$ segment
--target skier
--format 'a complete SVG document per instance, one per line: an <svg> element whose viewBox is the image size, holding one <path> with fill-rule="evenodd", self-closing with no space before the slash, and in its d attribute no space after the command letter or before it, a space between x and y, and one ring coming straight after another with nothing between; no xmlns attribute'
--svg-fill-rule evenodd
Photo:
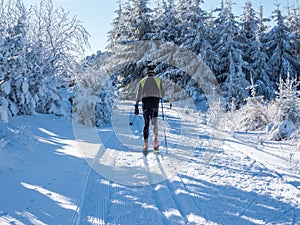
<svg viewBox="0 0 300 225"><path fill-rule="evenodd" d="M135 111L135 115L139 115L139 109L138 107L139 101L142 101L142 106L144 122L143 136L144 140L144 146L143 150L144 154L148 154L148 146L149 130L150 120L153 127L153 143L154 151L158 151L159 146L158 143L158 127L157 120L158 116L159 100L164 97L165 93L161 78L155 77L154 68L153 64L146 67L146 77L140 80L136 97Z"/></svg>

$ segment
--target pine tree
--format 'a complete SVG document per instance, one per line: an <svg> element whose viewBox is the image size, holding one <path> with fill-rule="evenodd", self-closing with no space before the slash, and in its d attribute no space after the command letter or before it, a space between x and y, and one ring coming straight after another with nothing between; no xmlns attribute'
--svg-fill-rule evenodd
<svg viewBox="0 0 300 225"><path fill-rule="evenodd" d="M241 28L239 33L239 37L241 44L242 54L244 62L243 65L243 70L246 76L247 81L253 80L258 96L263 96L267 99L272 99L274 96L274 87L270 80L271 70L268 64L268 59L266 55L263 51L259 36L260 30L263 26L261 23L262 21L255 15L257 15L252 6L251 2L246 2L244 7L244 11L241 20ZM249 78L251 74L251 79Z"/></svg>
<svg viewBox="0 0 300 225"><path fill-rule="evenodd" d="M206 11L202 10L200 7L201 0L180 0L177 7L177 11L179 22L177 25L177 30L180 30L179 40L176 42L186 48L198 54L205 40L205 36L204 36L206 25L206 21L208 17Z"/></svg>
<svg viewBox="0 0 300 225"><path fill-rule="evenodd" d="M127 23L129 20L130 13L129 4L123 5L122 6L121 0L119 2L119 7L115 12L117 15L117 17L113 19L112 24L112 28L108 33L108 39L109 45L108 43L107 49L109 50L114 48L115 44L124 42L125 41L129 39Z"/></svg>
<svg viewBox="0 0 300 225"><path fill-rule="evenodd" d="M149 1L150 0L129 0L130 8L129 7L130 12L129 17L129 21L127 21L129 26L129 27L126 28L129 29L128 36L129 34L129 40L141 40L146 38L147 34L151 33L153 29L152 23L152 19L151 14L152 10L148 7Z"/></svg>
<svg viewBox="0 0 300 225"><path fill-rule="evenodd" d="M239 34L239 40L241 43L242 56L245 62L243 66L243 70L246 74L247 80L250 80L250 75L252 72L253 55L256 53L257 47L257 38L256 38L258 31L258 20L257 18L251 2L247 1L244 6L244 10L242 15L241 18Z"/></svg>
<svg viewBox="0 0 300 225"><path fill-rule="evenodd" d="M154 33L152 38L156 40L166 41L176 43L176 41L179 37L179 32L180 32L177 28L177 26L179 22L177 16L174 0L163 0L161 9L159 5L156 9L154 9L153 23L154 27Z"/></svg>
<svg viewBox="0 0 300 225"><path fill-rule="evenodd" d="M6 59L4 65L5 75L5 80L10 83L10 91L6 97L9 101L10 112L13 116L17 114L32 114L34 111L34 104L33 99L29 90L29 79L30 79L27 75L26 56L25 58L26 45L25 41L26 37L25 24L25 19L23 14L19 19L16 25L7 29L7 33L4 44L5 48L4 55Z"/></svg>
<svg viewBox="0 0 300 225"><path fill-rule="evenodd" d="M292 49L292 52L293 56L296 60L295 64L294 65L297 71L297 75L296 75L299 79L300 75L300 10L299 6L297 9L295 6L288 6L287 9L287 14L286 25L295 36L291 41L293 51Z"/></svg>
<svg viewBox="0 0 300 225"><path fill-rule="evenodd" d="M280 79L279 90L277 93L278 97L276 99L276 103L278 107L279 110L277 122L281 122L287 119L291 121L296 125L300 125L300 98L299 100L300 91L297 91L297 87L299 86L299 82L295 79L291 79L288 73L287 79L284 81L282 78Z"/></svg>
<svg viewBox="0 0 300 225"><path fill-rule="evenodd" d="M270 22L270 19L265 17L264 16L264 9L262 5L259 6L257 21L258 22L257 26L258 24L258 36L260 37L264 34L269 30L269 27L266 25L265 24L266 22Z"/></svg>
<svg viewBox="0 0 300 225"><path fill-rule="evenodd" d="M282 14L278 4L277 7L273 12L273 18L276 25L271 29L269 33L268 33L262 37L262 41L266 50L267 54L269 58L269 62L268 62L271 67L272 71L272 76L270 77L271 81L275 83L279 83L281 75L283 79L286 79L288 72L293 80L297 75L297 70L295 66L298 62L293 56L293 47L292 40L295 40L295 34L291 33L290 29L284 24L285 18Z"/></svg>
<svg viewBox="0 0 300 225"><path fill-rule="evenodd" d="M270 79L271 75L271 68L269 64L268 63L268 57L262 48L262 44L260 41L259 37L256 37L256 47L254 47L254 51L252 63L252 72L253 80L257 95L259 96L263 96L265 99L270 100L274 98L275 96L275 88L274 83L272 83Z"/></svg>
<svg viewBox="0 0 300 225"><path fill-rule="evenodd" d="M231 1L227 1L225 7L222 3L221 10L216 20L217 25L217 29L220 34L218 41L215 47L215 50L218 54L220 58L220 62L219 67L217 71L217 78L221 84L224 96L227 102L231 103L233 100L238 108L244 103L244 99L250 95L246 89L250 85L246 78L246 76L242 69L244 64L242 56L241 44L237 38L239 29L239 25L234 16L232 12L232 5ZM228 108L231 108L230 104L228 104Z"/></svg>
<svg viewBox="0 0 300 225"><path fill-rule="evenodd" d="M0 122L8 122L9 112L7 97L10 92L11 88L10 83L5 74L6 74L5 64L6 60L5 56L4 47L5 40L4 33L3 25L0 25Z"/></svg>

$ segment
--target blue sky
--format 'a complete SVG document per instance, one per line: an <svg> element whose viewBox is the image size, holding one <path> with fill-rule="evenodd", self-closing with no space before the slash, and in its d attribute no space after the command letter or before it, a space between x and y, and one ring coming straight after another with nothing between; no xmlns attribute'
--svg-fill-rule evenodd
<svg viewBox="0 0 300 225"><path fill-rule="evenodd" d="M61 6L65 9L71 12L71 16L76 16L80 20L81 20L84 26L90 35L90 42L91 48L87 53L95 53L99 50L104 51L107 44L107 33L111 28L111 21L117 16L114 12L118 7L117 1L115 0L52 0L56 6ZM275 9L274 3L276 0L253 0L250 2L252 2L254 9L258 9L259 5L261 4L264 6L265 16L270 16L273 9ZM204 0L203 8L208 10L216 7L220 5L221 0ZM242 7L245 1L233 0L233 2L238 2L233 8L236 15L240 15L242 12ZM41 1L33 0L22 0L26 4L36 4ZM289 0L290 4L297 1L295 0ZM281 3L281 9L283 9L285 4ZM281 2L281 0L276 1ZM154 2L153 0L150 2Z"/></svg>

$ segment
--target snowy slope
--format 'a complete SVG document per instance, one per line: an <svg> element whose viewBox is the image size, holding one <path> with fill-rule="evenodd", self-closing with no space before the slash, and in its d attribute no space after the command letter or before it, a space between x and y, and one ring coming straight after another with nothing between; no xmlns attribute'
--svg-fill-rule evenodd
<svg viewBox="0 0 300 225"><path fill-rule="evenodd" d="M146 158L141 154L143 121L141 115L134 119L132 112L132 102L117 102L114 107L112 125L97 129L81 126L50 115L38 115L30 117L16 117L7 125L2 125L3 129L8 127L13 130L5 133L11 140L0 153L0 224L152 224L238 224L300 224L300 178L299 165L300 157L296 147L288 143L268 142L263 133L241 133L229 134L215 130L201 123L201 117L183 103L176 105L171 109L164 103L165 121L160 120L160 146L161 152L158 156L151 153ZM129 127L129 122L134 120L133 125ZM167 147L165 140L166 133Z"/></svg>

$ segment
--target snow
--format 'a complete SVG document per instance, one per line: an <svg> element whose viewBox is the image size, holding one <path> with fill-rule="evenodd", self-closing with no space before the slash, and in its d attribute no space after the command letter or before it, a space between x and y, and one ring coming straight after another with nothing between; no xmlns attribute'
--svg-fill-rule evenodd
<svg viewBox="0 0 300 225"><path fill-rule="evenodd" d="M0 144L0 225L16 224L20 225L35 224L39 225L50 224L175 224L226 224L230 225L253 224L300 224L300 174L299 169L300 155L297 141L270 141L268 132L236 132L230 133L217 130L207 125L200 115L193 107L187 108L188 103L173 103L172 110L164 103L165 120L159 119L160 129L160 154L156 155L150 152L146 159L141 153L143 120L141 115L137 116L130 127L129 122L133 120L132 109L133 101L116 101L113 107L112 124L98 128L80 125L63 117L38 114L31 116L17 116L10 119L8 123L0 124L1 131ZM165 142L166 133L167 147Z"/></svg>

